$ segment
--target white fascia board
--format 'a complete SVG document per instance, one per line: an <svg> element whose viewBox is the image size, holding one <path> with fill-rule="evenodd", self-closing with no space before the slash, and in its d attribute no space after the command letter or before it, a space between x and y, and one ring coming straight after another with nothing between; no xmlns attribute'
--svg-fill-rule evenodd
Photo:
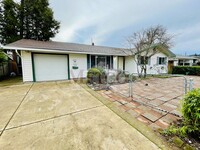
<svg viewBox="0 0 200 150"><path fill-rule="evenodd" d="M119 55L115 54L111 54L99 53L95 53L81 52L71 51L57 50L53 50L41 49L29 48L25 48L13 47L3 46L3 49L16 50L21 50L33 52L42 52L46 53L44 52L49 53L49 52L54 53L58 53L69 54L67 53L74 54L84 54L99 55L106 55L121 56L125 56L127 55L117 54Z"/></svg>

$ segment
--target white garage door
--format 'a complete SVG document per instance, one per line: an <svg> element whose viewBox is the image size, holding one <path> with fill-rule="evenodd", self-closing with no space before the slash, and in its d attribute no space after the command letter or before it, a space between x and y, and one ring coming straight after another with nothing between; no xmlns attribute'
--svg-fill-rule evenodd
<svg viewBox="0 0 200 150"><path fill-rule="evenodd" d="M35 54L33 55L34 59L34 63L35 75L35 80L38 81L44 81L59 80L63 80L68 79L68 60L67 55L63 55L39 54Z"/></svg>

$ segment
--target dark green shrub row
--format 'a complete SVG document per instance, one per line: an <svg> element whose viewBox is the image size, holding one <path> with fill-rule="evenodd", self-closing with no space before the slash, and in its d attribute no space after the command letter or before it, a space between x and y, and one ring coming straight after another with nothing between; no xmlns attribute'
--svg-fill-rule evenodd
<svg viewBox="0 0 200 150"><path fill-rule="evenodd" d="M200 66L174 66L173 69L172 74L177 74L192 75L200 75Z"/></svg>

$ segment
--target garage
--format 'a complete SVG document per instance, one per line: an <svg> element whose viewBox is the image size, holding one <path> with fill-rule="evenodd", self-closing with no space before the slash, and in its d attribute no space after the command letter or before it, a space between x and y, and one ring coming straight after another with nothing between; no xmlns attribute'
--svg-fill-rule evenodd
<svg viewBox="0 0 200 150"><path fill-rule="evenodd" d="M34 71L34 75L35 81L43 81L60 80L64 80L68 79L68 55L64 55L48 54L33 54L33 59Z"/></svg>

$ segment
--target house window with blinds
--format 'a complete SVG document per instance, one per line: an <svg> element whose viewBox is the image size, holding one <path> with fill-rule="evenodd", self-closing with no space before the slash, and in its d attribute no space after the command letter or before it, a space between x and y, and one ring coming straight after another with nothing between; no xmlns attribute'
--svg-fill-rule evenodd
<svg viewBox="0 0 200 150"><path fill-rule="evenodd" d="M157 64L160 65L165 65L167 62L167 57L157 57Z"/></svg>

